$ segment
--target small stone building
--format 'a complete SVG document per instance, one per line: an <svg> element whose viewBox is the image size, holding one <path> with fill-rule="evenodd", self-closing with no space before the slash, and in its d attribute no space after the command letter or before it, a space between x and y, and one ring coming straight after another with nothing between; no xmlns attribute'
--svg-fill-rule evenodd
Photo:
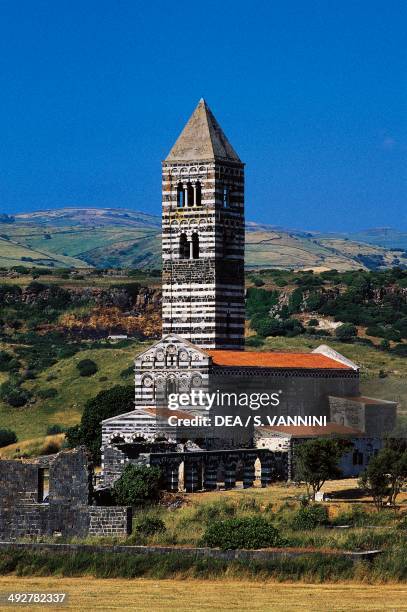
<svg viewBox="0 0 407 612"><path fill-rule="evenodd" d="M42 536L85 537L89 535L99 536L104 535L124 536L131 533L131 509L127 507L104 506L94 505L95 501L93 487L93 468L85 449L82 447L71 451L64 451L51 458L48 465L38 461L34 462L23 460L0 460L0 541L11 541L24 537L38 538Z"/></svg>

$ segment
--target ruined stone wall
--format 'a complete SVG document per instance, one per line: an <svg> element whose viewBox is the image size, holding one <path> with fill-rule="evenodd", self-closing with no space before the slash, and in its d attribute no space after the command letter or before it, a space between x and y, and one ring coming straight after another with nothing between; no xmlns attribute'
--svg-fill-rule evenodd
<svg viewBox="0 0 407 612"><path fill-rule="evenodd" d="M106 507L94 506L89 509L90 524L89 525L89 535L100 536L118 536L129 535L131 532L131 525L132 517L131 508L125 507Z"/></svg>
<svg viewBox="0 0 407 612"><path fill-rule="evenodd" d="M124 508L92 506L93 496L92 481L93 471L84 448L59 453L49 467L49 497L47 502L43 502L43 469L39 463L29 463L19 460L14 461L0 460L0 540L5 541L28 537L38 538L44 536L61 535L65 537L84 537L89 534L105 535L109 530L116 535L129 533L131 529L131 518Z"/></svg>

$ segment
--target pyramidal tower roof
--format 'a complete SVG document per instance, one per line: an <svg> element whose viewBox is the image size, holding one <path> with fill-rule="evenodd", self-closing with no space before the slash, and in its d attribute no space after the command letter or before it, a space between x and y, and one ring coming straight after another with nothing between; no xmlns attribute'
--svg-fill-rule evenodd
<svg viewBox="0 0 407 612"><path fill-rule="evenodd" d="M214 116L203 98L202 97L197 106L165 160L167 162L183 162L200 160L241 161L229 142Z"/></svg>

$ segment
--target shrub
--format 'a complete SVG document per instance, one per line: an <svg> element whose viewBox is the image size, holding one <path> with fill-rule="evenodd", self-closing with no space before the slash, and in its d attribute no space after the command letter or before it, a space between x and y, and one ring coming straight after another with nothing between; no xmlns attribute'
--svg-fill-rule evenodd
<svg viewBox="0 0 407 612"><path fill-rule="evenodd" d="M0 447L3 447L17 442L18 440L17 436L15 432L9 429L0 429Z"/></svg>
<svg viewBox="0 0 407 612"><path fill-rule="evenodd" d="M318 319L312 318L308 321L307 326L310 327L316 327L320 324L319 323Z"/></svg>
<svg viewBox="0 0 407 612"><path fill-rule="evenodd" d="M212 548L218 547L224 550L229 549L247 548L252 549L279 546L283 543L278 531L268 520L262 517L249 517L245 518L233 518L225 520L212 522L207 528L202 539L202 544Z"/></svg>
<svg viewBox="0 0 407 612"><path fill-rule="evenodd" d="M194 520L206 523L210 523L215 520L219 520L228 518L235 515L236 511L236 507L226 499L222 499L209 503L203 504L198 506L194 514Z"/></svg>
<svg viewBox="0 0 407 612"><path fill-rule="evenodd" d="M27 390L23 389L15 382L14 383L7 381L1 385L0 391L0 395L3 400L7 402L10 406L15 407L21 407L25 405L32 396L31 392Z"/></svg>
<svg viewBox="0 0 407 612"><path fill-rule="evenodd" d="M65 432L65 428L62 426L58 424L53 424L47 427L46 434L49 435L53 435L60 434Z"/></svg>
<svg viewBox="0 0 407 612"><path fill-rule="evenodd" d="M46 389L41 389L37 391L37 396L42 399L47 399L57 397L58 393L57 389L53 388L44 388Z"/></svg>
<svg viewBox="0 0 407 612"><path fill-rule="evenodd" d="M350 341L357 337L357 330L354 324L346 323L336 328L335 333L336 337L340 340L345 342L346 341Z"/></svg>
<svg viewBox="0 0 407 612"><path fill-rule="evenodd" d="M328 524L328 515L327 510L325 507L317 505L308 505L310 506L301 507L294 516L291 523L291 527L296 530L305 530L314 529L322 525Z"/></svg>
<svg viewBox="0 0 407 612"><path fill-rule="evenodd" d="M120 373L120 377L124 379L130 377L128 376L132 376L134 373L134 366L132 365L127 368L123 369Z"/></svg>
<svg viewBox="0 0 407 612"><path fill-rule="evenodd" d="M147 516L142 518L135 522L134 529L137 534L144 536L150 536L154 535L158 533L162 533L166 531L166 527L164 522L160 518L156 517L151 517Z"/></svg>
<svg viewBox="0 0 407 612"><path fill-rule="evenodd" d="M97 365L93 360L89 359L84 359L80 361L79 361L77 365L77 368L79 371L80 376L84 377L88 377L93 375L98 371L98 367Z"/></svg>
<svg viewBox="0 0 407 612"><path fill-rule="evenodd" d="M143 465L131 465L126 466L121 476L115 483L113 489L113 496L117 504L121 505L138 506L142 506L149 502L157 501L160 495L162 484L162 477L161 470L157 467L151 467Z"/></svg>
<svg viewBox="0 0 407 612"><path fill-rule="evenodd" d="M16 370L18 370L20 365L18 361L14 358L12 354L8 353L5 351L1 350L0 353L0 371L5 372Z"/></svg>
<svg viewBox="0 0 407 612"><path fill-rule="evenodd" d="M260 336L256 335L257 336L251 336L247 338L245 342L246 346L257 347L261 347L264 343L264 338Z"/></svg>

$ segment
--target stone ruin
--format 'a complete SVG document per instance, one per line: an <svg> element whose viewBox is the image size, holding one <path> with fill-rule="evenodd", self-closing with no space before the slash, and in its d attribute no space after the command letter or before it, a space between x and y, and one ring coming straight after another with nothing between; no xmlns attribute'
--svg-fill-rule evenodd
<svg viewBox="0 0 407 612"><path fill-rule="evenodd" d="M94 477L93 466L84 447L73 450L64 451L46 461L8 460L0 460L0 541L12 541L25 537L38 538L42 536L80 537L93 536L125 536L131 533L132 516L130 507L96 505L96 498L93 486ZM49 490L46 489L48 471Z"/></svg>

